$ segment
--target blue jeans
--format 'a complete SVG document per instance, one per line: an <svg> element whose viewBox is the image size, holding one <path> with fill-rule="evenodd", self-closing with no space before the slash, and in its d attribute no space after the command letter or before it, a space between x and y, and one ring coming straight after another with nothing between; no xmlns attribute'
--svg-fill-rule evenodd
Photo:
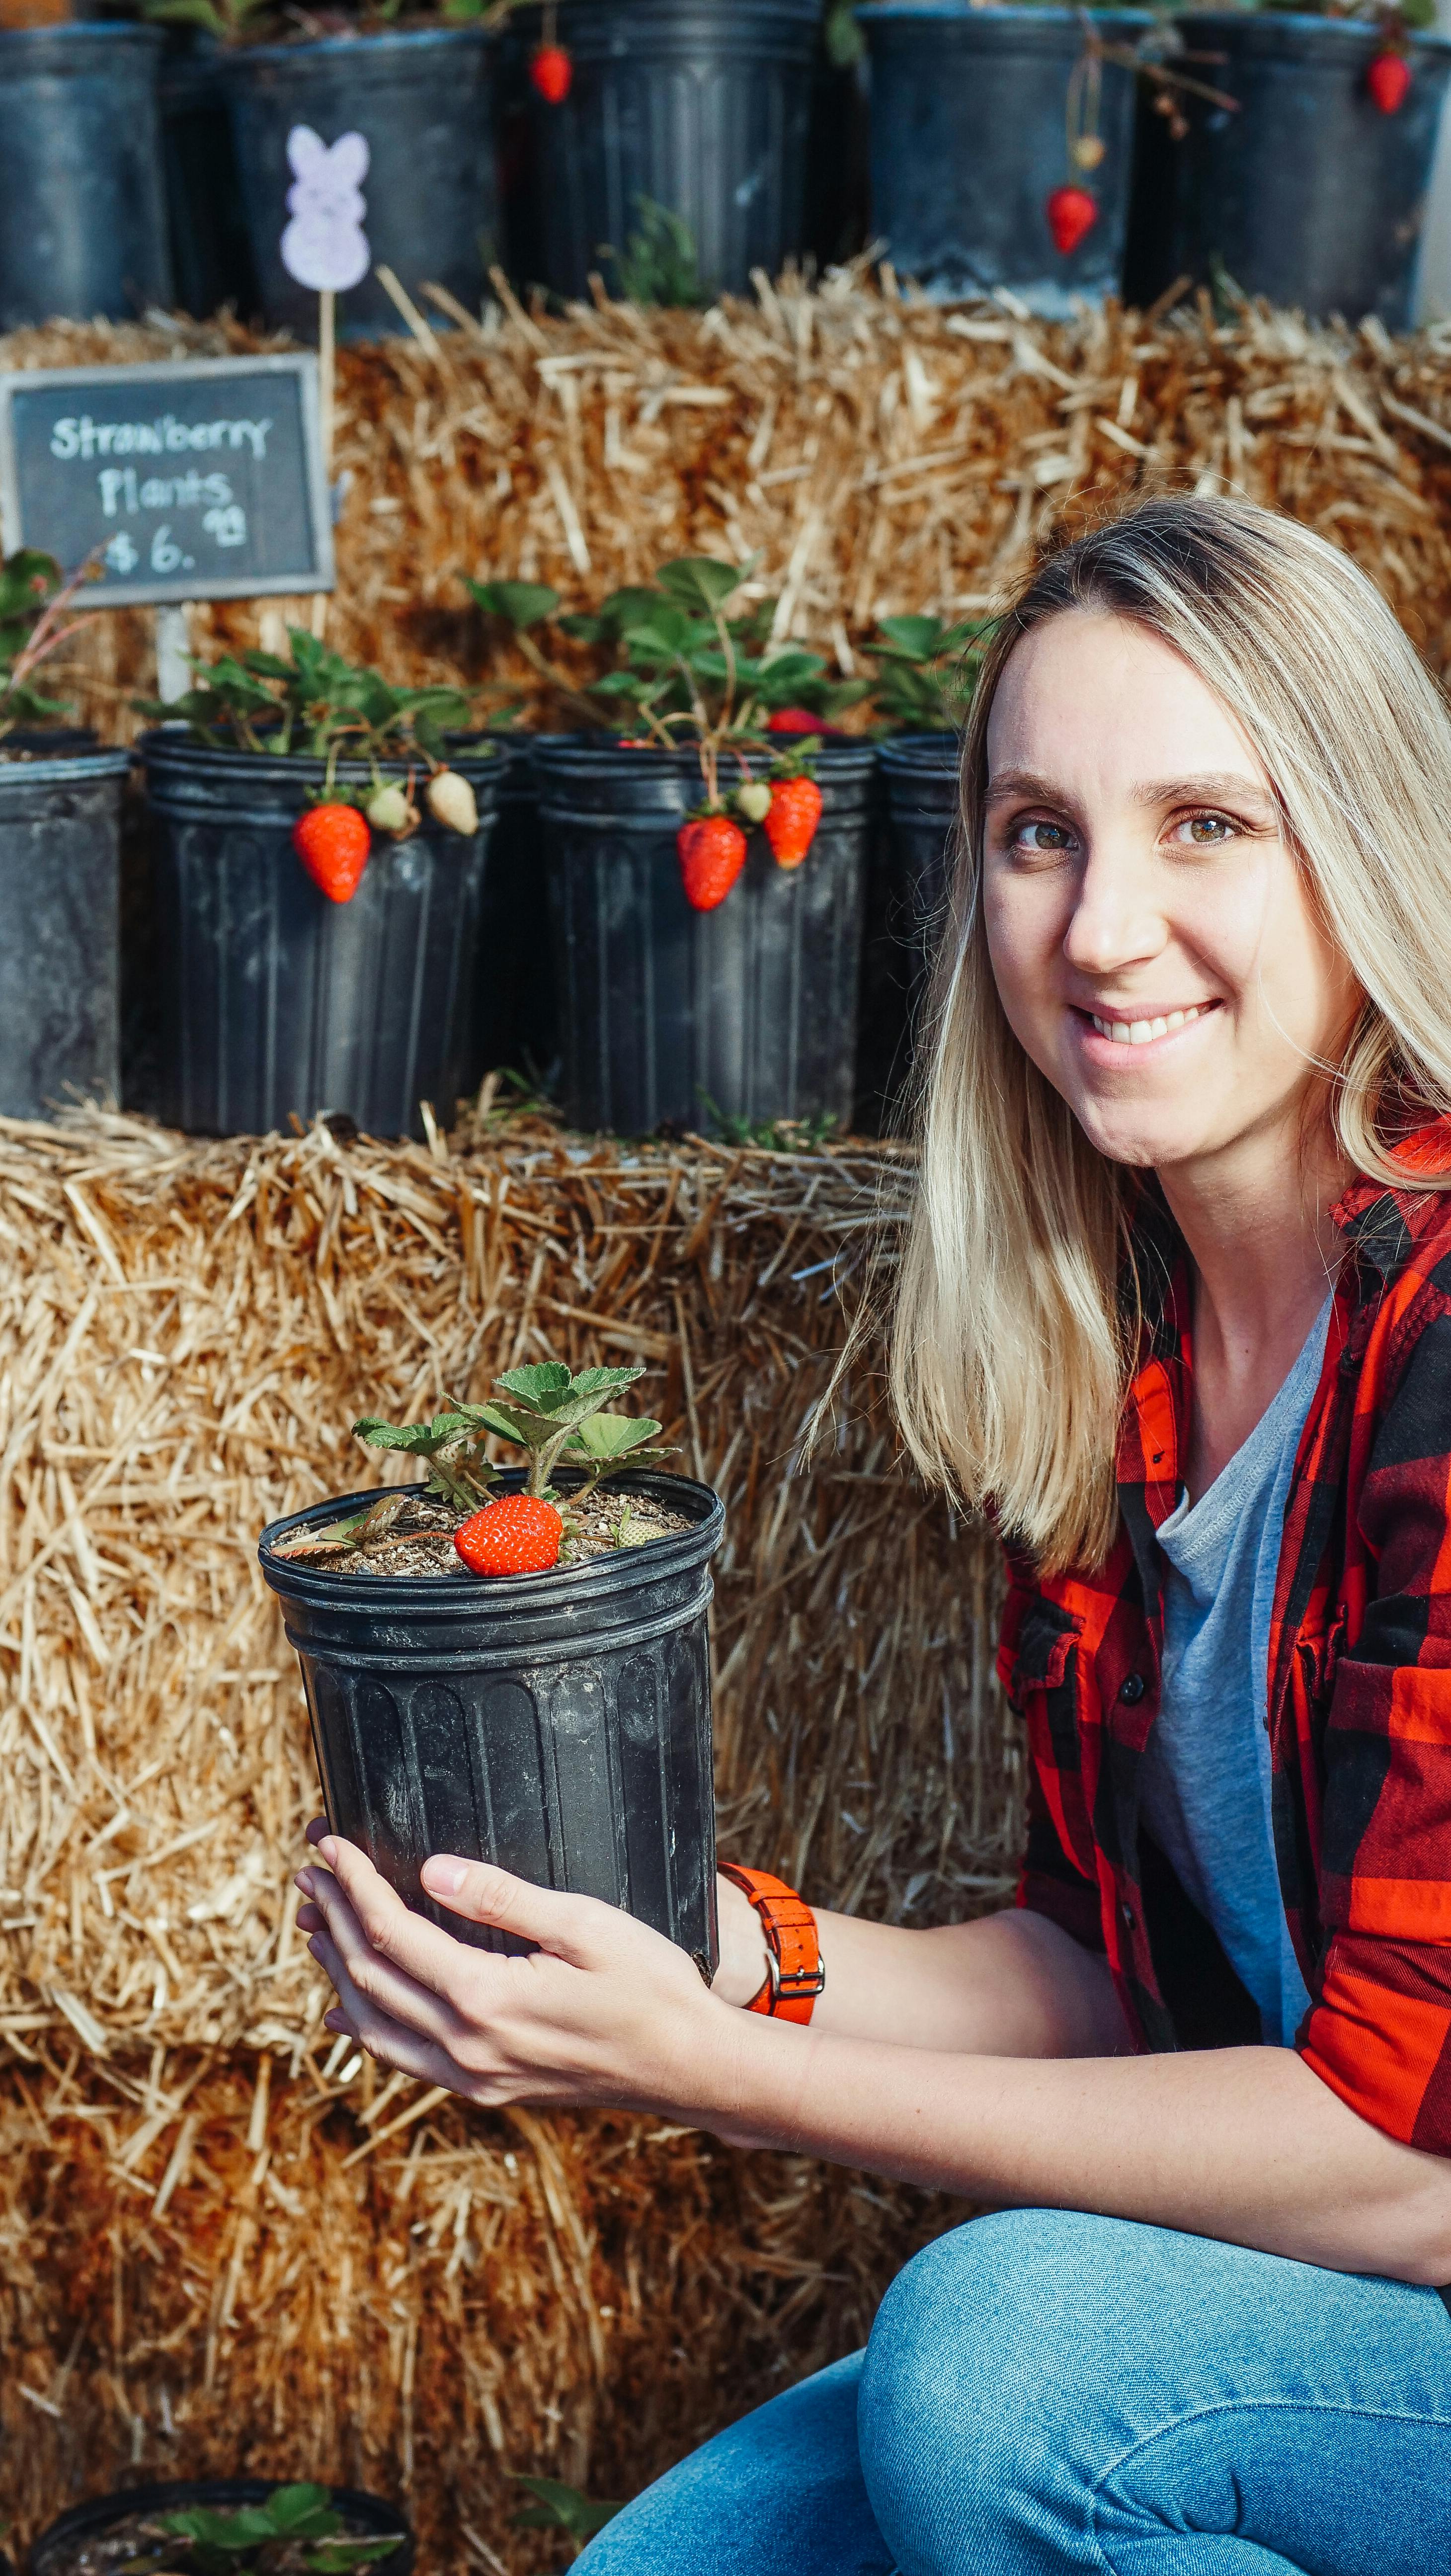
<svg viewBox="0 0 1451 2576"><path fill-rule="evenodd" d="M1064 2576L1068 2570L1110 2571L1110 2576L1447 2576L1451 2566L1451 2318L1436 2291L1329 2271L1167 2230L1068 2212L1033 2210L983 2217L919 2254L887 2291L867 2348L767 2403L690 2456L609 2524L582 2556L587 2576L986 2576Z"/></svg>

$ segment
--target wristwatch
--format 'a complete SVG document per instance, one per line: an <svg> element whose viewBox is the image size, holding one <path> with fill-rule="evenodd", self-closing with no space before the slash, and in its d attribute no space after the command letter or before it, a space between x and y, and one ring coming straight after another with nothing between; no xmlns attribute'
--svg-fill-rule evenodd
<svg viewBox="0 0 1451 2576"><path fill-rule="evenodd" d="M746 2008L798 2024L807 2024L826 1980L813 1911L795 1891L769 1872L721 1862L720 1872L743 1892L758 1914L766 1939L768 1962L766 1979Z"/></svg>

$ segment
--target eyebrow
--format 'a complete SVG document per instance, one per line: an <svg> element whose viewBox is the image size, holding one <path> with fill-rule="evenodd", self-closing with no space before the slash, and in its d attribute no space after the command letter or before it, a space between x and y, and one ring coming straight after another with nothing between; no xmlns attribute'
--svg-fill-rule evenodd
<svg viewBox="0 0 1451 2576"><path fill-rule="evenodd" d="M1142 782L1130 791L1130 801L1139 807L1156 808L1182 802L1220 803L1248 805L1269 816L1278 812L1273 796L1256 782L1240 773L1206 773L1177 779ZM1047 803L1068 803L1059 785L1042 774L1011 768L991 780L986 797L987 804L1023 797Z"/></svg>

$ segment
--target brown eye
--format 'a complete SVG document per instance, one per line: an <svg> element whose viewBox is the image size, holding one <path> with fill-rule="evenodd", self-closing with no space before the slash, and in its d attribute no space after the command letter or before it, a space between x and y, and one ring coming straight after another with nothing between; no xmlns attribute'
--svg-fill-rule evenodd
<svg viewBox="0 0 1451 2576"><path fill-rule="evenodd" d="M1201 847L1216 846L1234 835L1235 827L1230 818L1222 815L1199 815L1189 819L1185 827L1191 845Z"/></svg>
<svg viewBox="0 0 1451 2576"><path fill-rule="evenodd" d="M1018 827L1014 837L1016 845L1031 852L1044 853L1060 853L1072 846L1072 835L1066 826L1042 820L1033 820Z"/></svg>

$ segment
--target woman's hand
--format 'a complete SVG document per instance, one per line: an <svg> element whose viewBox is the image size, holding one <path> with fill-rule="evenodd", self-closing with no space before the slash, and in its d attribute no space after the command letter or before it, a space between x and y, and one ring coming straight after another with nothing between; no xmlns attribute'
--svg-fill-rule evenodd
<svg viewBox="0 0 1451 2576"><path fill-rule="evenodd" d="M340 1999L325 2025L352 2038L379 2061L487 2107L510 2103L604 2106L651 2111L693 2120L718 2088L727 2008L707 1991L691 1958L660 1934L604 1902L540 1889L489 1865L436 1855L423 1865L424 1890L454 1915L521 1935L539 1946L527 1956L505 1956L472 1948L408 1909L362 1852L316 1822L308 1831L321 1863L299 1872L300 1926Z"/></svg>

